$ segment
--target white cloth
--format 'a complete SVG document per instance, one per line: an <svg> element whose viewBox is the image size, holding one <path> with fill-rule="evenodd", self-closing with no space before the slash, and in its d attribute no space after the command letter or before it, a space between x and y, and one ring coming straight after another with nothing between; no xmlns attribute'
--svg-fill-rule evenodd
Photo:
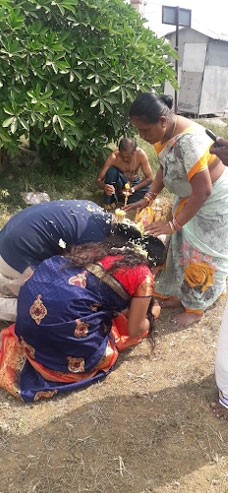
<svg viewBox="0 0 228 493"><path fill-rule="evenodd" d="M17 312L17 297L19 293L20 288L24 283L32 272L32 270L29 266L22 274L11 267L7 264L0 255L0 320L15 321Z"/></svg>
<svg viewBox="0 0 228 493"><path fill-rule="evenodd" d="M227 300L224 312L220 329L216 358L215 370L216 382L219 389L219 402L228 409L228 300Z"/></svg>

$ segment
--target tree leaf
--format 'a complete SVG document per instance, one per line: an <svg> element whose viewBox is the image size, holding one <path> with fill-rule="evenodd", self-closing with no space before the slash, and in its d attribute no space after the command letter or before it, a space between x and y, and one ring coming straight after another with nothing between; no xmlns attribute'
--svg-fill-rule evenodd
<svg viewBox="0 0 228 493"><path fill-rule="evenodd" d="M0 6L4 7L8 10L12 10L12 8L10 4L5 0L0 0Z"/></svg>
<svg viewBox="0 0 228 493"><path fill-rule="evenodd" d="M68 123L69 125L74 127L75 125L74 121L68 118L66 118L65 116L63 117L62 118L63 121Z"/></svg>
<svg viewBox="0 0 228 493"><path fill-rule="evenodd" d="M104 111L104 104L102 100L100 100L100 113L103 113Z"/></svg>
<svg viewBox="0 0 228 493"><path fill-rule="evenodd" d="M22 118L20 116L19 121L21 123L22 127L26 129L28 131L29 131L29 127L28 122L27 122Z"/></svg>
<svg viewBox="0 0 228 493"><path fill-rule="evenodd" d="M112 113L113 113L113 110L111 106L108 102L104 100L104 104L107 109Z"/></svg>
<svg viewBox="0 0 228 493"><path fill-rule="evenodd" d="M61 130L64 130L65 127L62 119L60 116L57 116L57 119L59 123Z"/></svg>
<svg viewBox="0 0 228 493"><path fill-rule="evenodd" d="M0 139L5 142L11 142L11 138L7 135L2 133L1 131L0 133Z"/></svg>
<svg viewBox="0 0 228 493"><path fill-rule="evenodd" d="M12 123L10 128L13 135L15 133L18 127L18 121L15 117L14 120Z"/></svg>
<svg viewBox="0 0 228 493"><path fill-rule="evenodd" d="M100 100L98 99L94 100L90 105L90 107L96 107L99 103Z"/></svg>
<svg viewBox="0 0 228 493"><path fill-rule="evenodd" d="M109 92L112 93L117 91L121 89L119 88L122 86L117 85L115 86L113 86L110 90Z"/></svg>
<svg viewBox="0 0 228 493"><path fill-rule="evenodd" d="M16 117L12 117L8 118L5 120L4 121L2 124L3 127L7 127L11 125L15 118Z"/></svg>

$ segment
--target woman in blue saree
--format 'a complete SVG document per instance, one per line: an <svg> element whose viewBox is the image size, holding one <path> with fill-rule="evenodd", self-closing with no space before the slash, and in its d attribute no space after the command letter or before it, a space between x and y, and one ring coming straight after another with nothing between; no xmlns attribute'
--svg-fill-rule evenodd
<svg viewBox="0 0 228 493"><path fill-rule="evenodd" d="M81 246L74 246L66 257L56 256L44 261L36 270L21 289L18 301L18 313L16 323L3 331L3 340L0 361L0 385L16 397L28 402L50 397L60 392L72 390L94 382L105 376L111 371L118 356L118 351L138 342L143 337L147 336L150 326L147 314L153 291L153 275L150 268L152 264L159 265L164 261L164 246L158 239L151 237L128 242L126 246L115 238L96 244L91 243ZM118 315L125 310L126 317L122 314Z"/></svg>

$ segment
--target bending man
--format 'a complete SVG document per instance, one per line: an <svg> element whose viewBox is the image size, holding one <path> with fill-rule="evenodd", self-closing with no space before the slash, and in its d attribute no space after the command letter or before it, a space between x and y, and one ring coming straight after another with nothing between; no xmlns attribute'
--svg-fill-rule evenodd
<svg viewBox="0 0 228 493"><path fill-rule="evenodd" d="M85 200L58 200L39 204L25 209L14 215L6 224L0 232L0 319L14 321L16 316L17 304L17 298L20 288L35 268L44 260L55 255L62 255L65 249L74 244L80 245L89 242L101 242L110 234L112 217L96 204Z"/></svg>

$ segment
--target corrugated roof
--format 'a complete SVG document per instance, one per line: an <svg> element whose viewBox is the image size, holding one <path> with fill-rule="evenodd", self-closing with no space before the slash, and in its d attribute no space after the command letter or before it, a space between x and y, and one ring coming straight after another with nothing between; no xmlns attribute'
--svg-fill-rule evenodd
<svg viewBox="0 0 228 493"><path fill-rule="evenodd" d="M183 30L192 29L190 30L195 31L206 36L216 40L224 41L228 42L228 35L226 34L220 34L216 33L211 30L205 28L199 29L190 28L180 27L180 31ZM176 32L176 30L174 30L170 32L165 34L163 37L167 37Z"/></svg>

